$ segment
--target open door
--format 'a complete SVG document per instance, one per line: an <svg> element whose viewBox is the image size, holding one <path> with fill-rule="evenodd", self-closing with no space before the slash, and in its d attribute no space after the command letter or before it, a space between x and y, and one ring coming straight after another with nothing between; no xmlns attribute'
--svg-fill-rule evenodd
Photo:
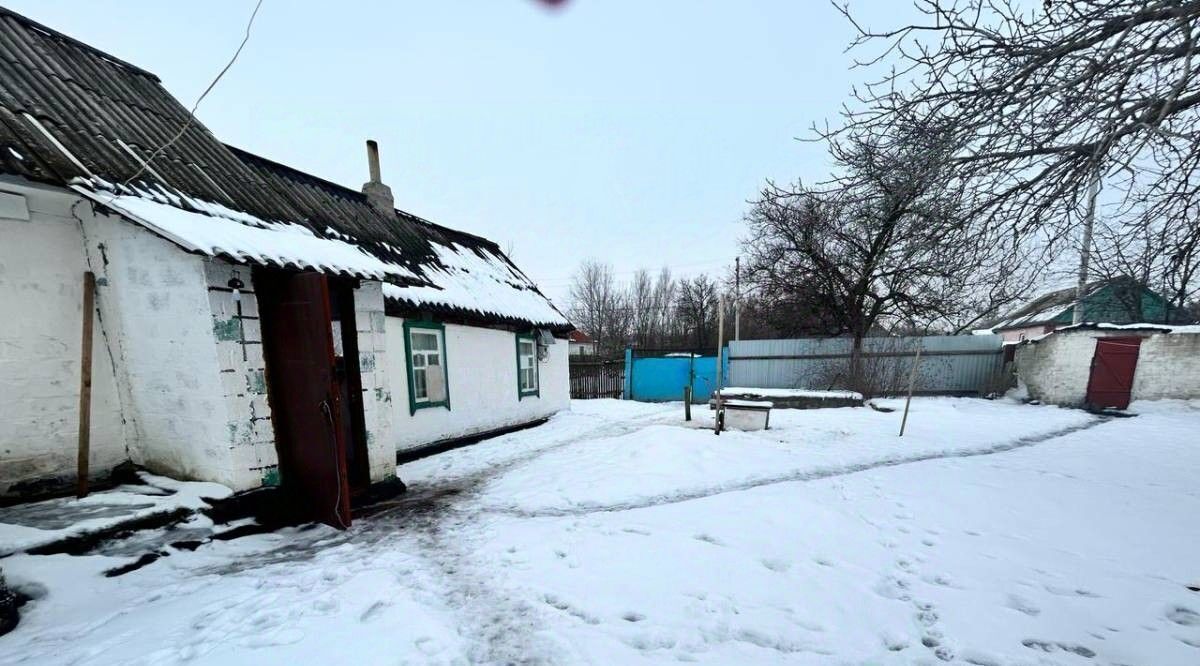
<svg viewBox="0 0 1200 666"><path fill-rule="evenodd" d="M335 381L341 406L341 429L345 440L346 464L349 485L352 495L356 497L367 490L370 484L367 440L356 314L354 306L355 281L330 278L328 282L331 310L334 353Z"/></svg>
<svg viewBox="0 0 1200 666"><path fill-rule="evenodd" d="M1140 350L1141 337L1110 337L1097 339L1086 396L1089 407L1124 409L1128 407Z"/></svg>
<svg viewBox="0 0 1200 666"><path fill-rule="evenodd" d="M338 528L349 527L351 520L346 454L346 441L340 388L336 380L328 283L324 275L313 272L290 272L257 268L254 278L261 320L269 397L280 465L280 481L290 510L299 518L316 520Z"/></svg>

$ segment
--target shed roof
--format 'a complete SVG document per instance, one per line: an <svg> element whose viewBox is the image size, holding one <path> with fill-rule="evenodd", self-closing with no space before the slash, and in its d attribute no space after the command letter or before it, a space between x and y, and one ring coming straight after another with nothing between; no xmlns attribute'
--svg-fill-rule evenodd
<svg viewBox="0 0 1200 666"><path fill-rule="evenodd" d="M570 330L570 324L491 240L444 228L400 210L389 215L373 208L361 193L222 143L165 90L155 75L9 10L0 7L0 172L69 187L190 250L239 262L299 267L387 280L389 298L400 305L478 319ZM489 289L487 296L462 293L482 284ZM482 273L492 273L491 281L475 280ZM141 165L158 151L148 168Z"/></svg>

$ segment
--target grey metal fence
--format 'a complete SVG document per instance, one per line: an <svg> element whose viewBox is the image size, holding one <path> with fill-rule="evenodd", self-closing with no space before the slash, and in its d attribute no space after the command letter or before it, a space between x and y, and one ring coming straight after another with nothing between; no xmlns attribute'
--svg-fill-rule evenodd
<svg viewBox="0 0 1200 666"><path fill-rule="evenodd" d="M875 395L899 394L906 390L912 362L920 346L921 360L915 391L922 394L966 395L983 394L1003 389L1006 382L1001 337L996 335L868 338L864 340L863 371ZM725 385L762 388L795 388L818 389L845 388L852 342L847 338L813 338L741 341L729 342L729 379Z"/></svg>

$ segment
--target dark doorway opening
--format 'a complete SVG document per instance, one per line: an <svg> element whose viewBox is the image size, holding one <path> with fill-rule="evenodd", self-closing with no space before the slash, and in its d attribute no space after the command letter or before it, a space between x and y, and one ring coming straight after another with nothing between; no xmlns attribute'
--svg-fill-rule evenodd
<svg viewBox="0 0 1200 666"><path fill-rule="evenodd" d="M1086 399L1088 406L1097 409L1126 409L1130 402L1133 383L1140 350L1141 337L1110 337L1097 339L1091 367Z"/></svg>
<svg viewBox="0 0 1200 666"><path fill-rule="evenodd" d="M341 529L350 526L351 486L369 481L366 460L365 433L353 303L353 281L330 280L320 273L257 268L253 277L259 305L267 379L268 397L271 406L285 510L293 519L316 520ZM335 330L337 334L341 355L335 353Z"/></svg>

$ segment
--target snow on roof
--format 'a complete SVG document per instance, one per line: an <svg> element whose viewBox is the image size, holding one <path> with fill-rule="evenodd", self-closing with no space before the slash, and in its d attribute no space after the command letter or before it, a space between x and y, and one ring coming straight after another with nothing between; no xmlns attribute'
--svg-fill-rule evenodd
<svg viewBox="0 0 1200 666"><path fill-rule="evenodd" d="M354 245L339 239L319 237L303 225L286 222L269 222L215 203L201 201L182 195L136 190L137 194L118 194L90 189L77 180L73 187L79 193L189 250L211 256L224 256L239 262L295 267L375 279L398 278L416 278L415 274L405 267L385 262Z"/></svg>
<svg viewBox="0 0 1200 666"><path fill-rule="evenodd" d="M469 312L487 313L485 323L549 324L558 331L569 330L570 325L490 240L440 227L401 210L376 209L362 193L224 144L161 85L157 77L0 6L0 108L0 173L71 188L188 250L210 256L389 281L401 287L419 286L397 295L434 312L440 307L470 319ZM471 249L479 260L438 249L440 245ZM437 255L450 259L448 266L438 266Z"/></svg>
<svg viewBox="0 0 1200 666"><path fill-rule="evenodd" d="M443 243L430 241L441 266L426 265L424 273L433 286L400 286L393 284L384 284L384 298L404 302L417 307L439 307L513 320L528 322L536 326L562 327L571 326L568 321L520 270L505 257L482 246L470 247L450 241Z"/></svg>
<svg viewBox="0 0 1200 666"><path fill-rule="evenodd" d="M1125 324L1115 324L1099 322L1086 322L1060 327L1044 334L1026 339L1021 343L1036 343L1053 335L1077 331L1092 330L1135 331L1163 334L1200 334L1200 324L1182 325L1169 325L1144 322Z"/></svg>

